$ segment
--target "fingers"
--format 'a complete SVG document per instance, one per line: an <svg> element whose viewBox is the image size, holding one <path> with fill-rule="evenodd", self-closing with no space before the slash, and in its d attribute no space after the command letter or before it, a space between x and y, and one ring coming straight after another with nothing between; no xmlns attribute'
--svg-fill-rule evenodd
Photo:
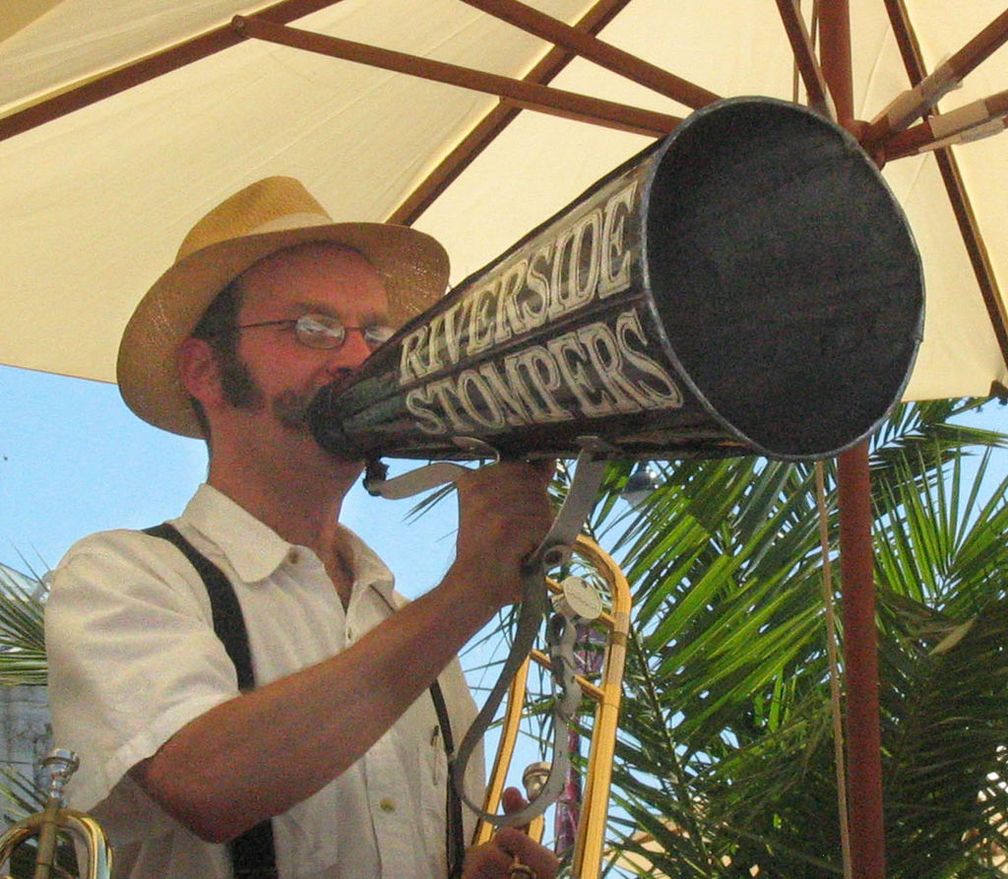
<svg viewBox="0 0 1008 879"><path fill-rule="evenodd" d="M460 512L460 537L468 538L479 544L497 540L497 551L521 558L537 547L552 523L553 511L546 489L547 482L540 469L523 462L508 462L470 471L458 481Z"/></svg>
<svg viewBox="0 0 1008 879"><path fill-rule="evenodd" d="M508 787L502 792L501 803L504 813L508 815L518 812L527 805L527 801L518 789L514 787Z"/></svg>
<svg viewBox="0 0 1008 879"><path fill-rule="evenodd" d="M551 458L533 462L529 462L529 466L533 467L540 475L544 482L544 484L548 486L556 471L556 459Z"/></svg>
<svg viewBox="0 0 1008 879"><path fill-rule="evenodd" d="M504 814L511 815L520 811L529 803L516 787L507 787L502 793L501 800L501 804ZM516 826L522 832L528 834L529 830L529 824Z"/></svg>
<svg viewBox="0 0 1008 879"><path fill-rule="evenodd" d="M463 873L464 879L509 879L512 867L516 860L528 867L540 879L553 879L559 867L559 861L552 852L532 840L522 832L514 828L502 828L490 842L469 850L466 855Z"/></svg>
<svg viewBox="0 0 1008 879"><path fill-rule="evenodd" d="M459 525L456 558L468 576L480 583L497 606L521 600L521 564L539 545L553 522L553 508L546 490L552 465L510 461L466 472L457 482L459 502Z"/></svg>
<svg viewBox="0 0 1008 879"><path fill-rule="evenodd" d="M520 490L538 490L546 487L557 469L555 458L533 462L527 461L504 461L476 468L468 469L457 481L457 485L461 490L493 485L512 486Z"/></svg>
<svg viewBox="0 0 1008 879"><path fill-rule="evenodd" d="M523 832L516 828L502 828L495 836L493 840L494 845L509 856L509 864L516 858L531 869L541 879L552 879L559 867L559 861L553 852L532 840Z"/></svg>
<svg viewBox="0 0 1008 879"><path fill-rule="evenodd" d="M490 842L467 851L462 879L511 879L516 861L530 869L538 879L553 879L559 868L559 861L554 853L529 837L522 828L508 827L499 830ZM528 802L516 787L508 787L502 792L501 803L505 814L514 814L526 806Z"/></svg>

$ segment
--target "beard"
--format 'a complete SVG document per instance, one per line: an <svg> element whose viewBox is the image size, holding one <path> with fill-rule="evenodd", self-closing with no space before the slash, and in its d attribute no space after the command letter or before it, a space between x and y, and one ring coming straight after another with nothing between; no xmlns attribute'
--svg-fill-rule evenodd
<svg viewBox="0 0 1008 879"><path fill-rule="evenodd" d="M228 351L218 359L222 392L227 402L235 408L253 412L263 412L268 402L265 393L253 376L249 367L235 352ZM310 435L308 416L312 395L288 389L270 401L269 407L273 414L284 427L300 435Z"/></svg>
<svg viewBox="0 0 1008 879"><path fill-rule="evenodd" d="M261 388L252 376L251 371L246 363L238 357L236 352L229 349L217 353L219 377L222 392L226 402L235 408L253 411L261 410L265 401L265 396Z"/></svg>
<svg viewBox="0 0 1008 879"><path fill-rule="evenodd" d="M273 414L282 425L288 429L306 436L312 435L309 420L309 411L319 389L315 389L310 392L298 391L291 389L287 389L271 400L271 410ZM343 381L355 372L350 369L342 369L334 371L335 380ZM261 396L263 392L256 385Z"/></svg>
<svg viewBox="0 0 1008 879"><path fill-rule="evenodd" d="M256 412L264 411L268 405L272 414L284 428L301 437L312 437L308 414L316 392L287 389L268 401L265 392L253 376L250 367L234 352L228 352L219 359L221 387L225 398L229 404L238 409ZM340 381L352 374L352 369L337 370Z"/></svg>
<svg viewBox="0 0 1008 879"><path fill-rule="evenodd" d="M274 416L284 427L300 435L307 436L311 434L309 425L308 414L314 395L303 393L288 389L284 391L271 401L271 409Z"/></svg>

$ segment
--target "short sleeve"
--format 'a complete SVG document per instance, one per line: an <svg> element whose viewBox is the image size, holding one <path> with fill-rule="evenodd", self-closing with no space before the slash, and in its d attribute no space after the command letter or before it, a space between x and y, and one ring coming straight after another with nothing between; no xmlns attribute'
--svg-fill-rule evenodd
<svg viewBox="0 0 1008 879"><path fill-rule="evenodd" d="M201 580L179 551L165 541L138 532L118 531L95 535L75 544L57 567L45 612L46 645L49 668L49 689L55 745L76 751L82 764L67 790L71 804L86 811L103 800L132 766L155 753L162 744L189 721L238 694L234 667L213 631L209 603Z"/></svg>

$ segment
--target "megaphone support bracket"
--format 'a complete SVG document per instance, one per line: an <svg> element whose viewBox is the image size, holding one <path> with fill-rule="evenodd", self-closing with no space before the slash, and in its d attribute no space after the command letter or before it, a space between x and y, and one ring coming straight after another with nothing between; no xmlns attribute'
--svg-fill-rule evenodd
<svg viewBox="0 0 1008 879"><path fill-rule="evenodd" d="M574 679L571 641L575 627L555 617L547 627L554 701L554 756L548 777L537 796L520 811L506 815L486 813L466 796L464 784L465 771L472 753L487 731L518 669L529 655L548 608L545 580L547 571L568 562L575 542L596 498L608 460L619 452L602 438L591 435L577 438L581 449L566 497L545 538L525 562L522 569L523 595L511 648L498 680L455 754L450 757L453 784L462 800L482 819L498 827L526 824L543 813L559 796L563 789L569 764L565 734L580 701L580 688ZM387 467L379 460L368 461L364 484L369 493L389 499L401 499L457 480L467 468L450 462L433 462L391 479L387 479ZM492 447L485 446L496 459Z"/></svg>
<svg viewBox="0 0 1008 879"><path fill-rule="evenodd" d="M388 479L388 467L379 457L367 460L363 482L365 489L369 494L395 500L407 498L419 493L445 484L454 483L465 470L463 466L445 461L435 461L393 478ZM500 460L500 454L496 449L478 438L456 437L455 443L466 450L494 463Z"/></svg>
<svg viewBox="0 0 1008 879"><path fill-rule="evenodd" d="M523 596L511 648L498 679L451 761L452 779L459 796L481 818L497 827L523 825L542 814L559 796L565 784L569 760L565 733L580 701L580 688L574 681L562 647L565 632L570 637L574 626L551 626L546 630L551 649L551 672L554 690L553 758L549 775L539 794L521 810L505 815L487 813L466 797L464 785L465 771L473 751L488 729L517 671L530 652L548 607L545 579L548 570L568 561L575 541L596 498L611 450L586 437L575 466L575 472L563 504L545 538L522 566Z"/></svg>

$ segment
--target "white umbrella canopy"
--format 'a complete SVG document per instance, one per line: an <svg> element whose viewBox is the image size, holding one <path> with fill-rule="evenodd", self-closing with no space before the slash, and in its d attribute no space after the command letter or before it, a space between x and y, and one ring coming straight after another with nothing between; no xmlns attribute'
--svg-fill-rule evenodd
<svg viewBox="0 0 1008 879"><path fill-rule="evenodd" d="M171 261L184 234L201 214L243 185L273 173L300 177L338 220L403 218L440 239L451 254L453 284L485 264L611 169L647 145L654 137L523 110L416 219L399 208L499 102L494 96L255 39L247 39L37 125L32 116L88 93L88 83L183 43L226 33L233 14L252 15L269 7L236 0L36 0L0 14L0 268L7 289L0 299L0 363L111 382L120 333L134 305ZM601 39L722 96L763 95L806 101L778 8L768 0L632 0L610 3ZM890 161L884 172L914 231L923 255L927 297L924 341L906 394L907 399L989 394L993 382L1008 384L1005 361L941 180L933 153ZM459 0L341 0L289 22L294 27L520 79L552 49L552 45ZM909 84L883 0L851 0L854 116L870 121ZM953 147L995 280L1006 272L1004 238L1008 221L1008 139L995 138ZM992 0L953 4L904 0L928 71L1002 14L1005 6ZM683 117L690 108L585 60L573 60L550 83L553 87ZM1008 51L986 58L939 106L947 110L993 94L1008 81ZM580 0L536 0L533 7L572 25L603 5Z"/></svg>

